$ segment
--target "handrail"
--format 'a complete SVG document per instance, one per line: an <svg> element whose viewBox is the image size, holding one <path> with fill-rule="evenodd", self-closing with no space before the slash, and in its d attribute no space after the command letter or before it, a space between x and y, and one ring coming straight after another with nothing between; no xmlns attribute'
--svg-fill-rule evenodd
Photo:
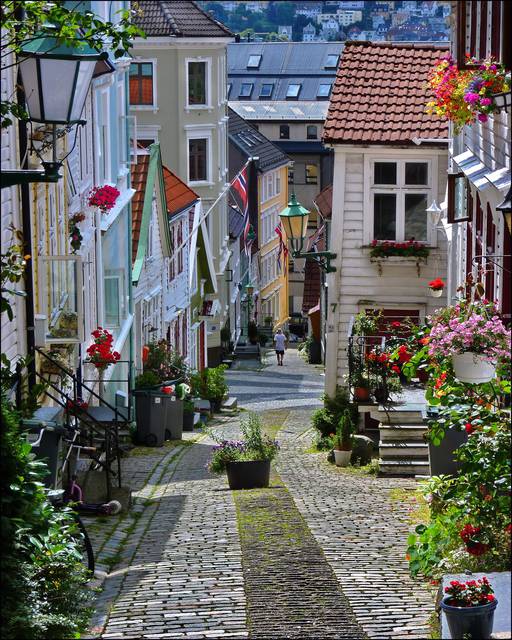
<svg viewBox="0 0 512 640"><path fill-rule="evenodd" d="M82 379L81 386L85 388L91 395L97 399L103 404L114 412L115 416L115 421L118 421L118 416L121 417L121 422L125 422L122 415L115 406L111 405L108 401L104 399L99 395L91 388L86 385ZM46 353L39 348L35 346L35 351L47 359L54 364L71 378L75 384L78 382L75 375L60 365L57 361L52 358Z"/></svg>

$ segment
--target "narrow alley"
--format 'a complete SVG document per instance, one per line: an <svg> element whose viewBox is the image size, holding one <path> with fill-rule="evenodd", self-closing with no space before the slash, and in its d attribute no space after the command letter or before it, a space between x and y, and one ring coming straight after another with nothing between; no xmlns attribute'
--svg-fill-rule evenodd
<svg viewBox="0 0 512 640"><path fill-rule="evenodd" d="M236 395L242 408L258 412L280 442L281 448L268 490L229 492L225 476L212 476L205 468L213 441L201 434L194 443L169 452L136 458L142 479L144 462L147 458L147 474L135 496L137 518L130 528L130 546L121 545L117 563L110 567L96 605L97 612L92 637L113 638L206 638L218 637L281 638L426 638L431 599L421 584L410 579L404 552L408 526L406 504L392 501L392 489L412 490L415 481L345 473L327 462L325 453L308 453L311 441L310 416L320 399L323 383L320 369L304 363L293 348L286 353L285 368L277 367L269 351L269 362L256 369L235 369L228 372L231 395ZM214 422L216 433L225 439L239 436L239 416L226 416ZM116 542L106 544L111 553Z"/></svg>

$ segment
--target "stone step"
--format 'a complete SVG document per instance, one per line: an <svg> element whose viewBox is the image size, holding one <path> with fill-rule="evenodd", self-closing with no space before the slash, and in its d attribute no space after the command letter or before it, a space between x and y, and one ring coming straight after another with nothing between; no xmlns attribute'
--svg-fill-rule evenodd
<svg viewBox="0 0 512 640"><path fill-rule="evenodd" d="M231 397L231 396L222 402L222 408L225 409L233 409L237 408L237 398L235 397Z"/></svg>
<svg viewBox="0 0 512 640"><path fill-rule="evenodd" d="M378 409L374 408L370 410L371 417L384 424L395 424L400 425L407 424L420 425L423 421L423 406L410 404L411 405L398 405L387 407L385 411L381 405Z"/></svg>
<svg viewBox="0 0 512 640"><path fill-rule="evenodd" d="M410 458L416 459L421 458L424 460L428 461L428 445L416 442L405 442L383 443L382 440L379 444L379 451L380 457L384 460L407 460Z"/></svg>
<svg viewBox="0 0 512 640"><path fill-rule="evenodd" d="M400 476L415 476L419 475L426 476L430 476L429 461L390 461L379 459L379 475Z"/></svg>
<svg viewBox="0 0 512 640"><path fill-rule="evenodd" d="M423 437L427 430L427 426L422 424L390 425L381 425L379 427L381 441L386 442L402 441L411 442L425 442Z"/></svg>

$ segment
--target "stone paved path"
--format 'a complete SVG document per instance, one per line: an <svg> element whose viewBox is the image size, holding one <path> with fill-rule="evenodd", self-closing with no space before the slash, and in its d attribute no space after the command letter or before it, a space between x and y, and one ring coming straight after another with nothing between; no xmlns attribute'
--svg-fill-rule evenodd
<svg viewBox="0 0 512 640"><path fill-rule="evenodd" d="M125 461L137 488L135 507L106 541L102 553L114 555L120 543L117 562L110 570L98 601L90 638L213 638L217 637L288 638L419 638L429 637L426 624L433 600L421 585L409 578L404 555L408 527L405 508L393 505L388 492L393 488L414 489L414 481L351 475L326 463L326 455L305 453L312 434L309 430L311 410L319 404L324 381L318 369L305 365L291 349L286 355L286 367L277 367L272 361L260 371L228 371L229 384L242 406L260 412L267 422L283 425L278 437L282 446L271 491L230 492L225 477L213 477L204 469L212 443L204 437L194 445ZM238 436L239 419L223 419L215 429L227 439ZM101 527L95 535L101 539Z"/></svg>

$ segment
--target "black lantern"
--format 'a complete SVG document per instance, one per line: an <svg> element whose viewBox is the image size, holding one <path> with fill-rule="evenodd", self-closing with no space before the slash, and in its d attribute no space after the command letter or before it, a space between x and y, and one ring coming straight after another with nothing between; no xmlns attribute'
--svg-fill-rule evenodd
<svg viewBox="0 0 512 640"><path fill-rule="evenodd" d="M512 227L511 229L512 223L511 219L512 209L512 205L511 201L512 195L512 186L508 192L503 202L496 206L496 210L501 212L503 214L509 233L512 233Z"/></svg>

